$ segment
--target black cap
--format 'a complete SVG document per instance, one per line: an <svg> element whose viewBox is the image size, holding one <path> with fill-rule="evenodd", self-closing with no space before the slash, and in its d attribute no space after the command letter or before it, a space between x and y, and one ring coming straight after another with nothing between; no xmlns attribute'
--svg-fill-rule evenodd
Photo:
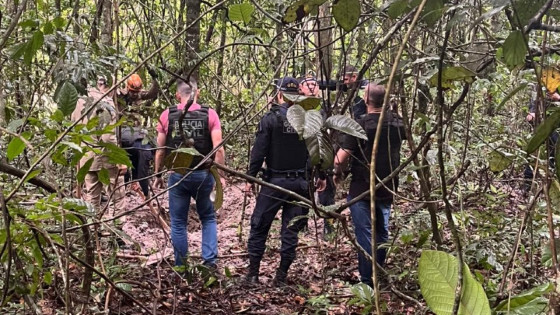
<svg viewBox="0 0 560 315"><path fill-rule="evenodd" d="M299 84L297 80L295 78L291 77L285 77L278 79L275 81L275 85L278 89L284 93L289 94L298 94L299 92L298 88Z"/></svg>

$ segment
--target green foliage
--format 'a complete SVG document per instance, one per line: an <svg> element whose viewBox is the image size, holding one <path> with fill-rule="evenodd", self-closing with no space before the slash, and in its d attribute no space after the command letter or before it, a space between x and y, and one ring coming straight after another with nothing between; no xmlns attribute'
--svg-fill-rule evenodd
<svg viewBox="0 0 560 315"><path fill-rule="evenodd" d="M125 150L114 144L110 143L100 142L99 145L105 148L103 155L107 156L109 163L117 165L124 165L130 168L132 165L128 154Z"/></svg>
<svg viewBox="0 0 560 315"><path fill-rule="evenodd" d="M21 154L25 149L25 144L21 138L19 137L13 137L8 146L6 151L6 155L9 160L12 160ZM29 133L25 133L20 136L24 138L29 138L30 134Z"/></svg>
<svg viewBox="0 0 560 315"><path fill-rule="evenodd" d="M61 111L64 116L70 115L75 109L78 98L78 94L76 89L73 84L68 81L63 81L59 89L57 94L55 96L56 101L58 105L58 109Z"/></svg>
<svg viewBox="0 0 560 315"><path fill-rule="evenodd" d="M348 117L343 115L335 115L330 117L326 120L325 125L328 128L336 130L350 135L362 139L367 140L367 136L364 129L353 119L348 119Z"/></svg>
<svg viewBox="0 0 560 315"><path fill-rule="evenodd" d="M539 125L536 130L535 133L528 143L526 149L527 154L530 154L537 150L546 140L550 135L556 128L560 123L560 110L556 110Z"/></svg>
<svg viewBox="0 0 560 315"><path fill-rule="evenodd" d="M288 6L282 19L282 22L286 24L300 21L309 14L316 13L319 6L326 2L328 0L299 0Z"/></svg>
<svg viewBox="0 0 560 315"><path fill-rule="evenodd" d="M332 9L332 13L338 25L348 32L353 30L358 24L361 12L361 4L359 0L336 0L333 5Z"/></svg>
<svg viewBox="0 0 560 315"><path fill-rule="evenodd" d="M254 13L255 9L252 4L248 3L242 3L240 4L233 4L228 7L228 18L232 21L239 21L244 23L247 24L251 21L252 17L253 12Z"/></svg>
<svg viewBox="0 0 560 315"><path fill-rule="evenodd" d="M305 140L306 145L310 156L312 165L318 165L322 170L326 170L332 167L334 159L334 150L327 136L320 132L306 139Z"/></svg>
<svg viewBox="0 0 560 315"><path fill-rule="evenodd" d="M442 73L442 88L449 88L453 87L454 82L460 81L458 82L472 83L477 75L465 67L450 67L444 67ZM435 72L429 80L430 85L436 87L438 84L438 72Z"/></svg>
<svg viewBox="0 0 560 315"><path fill-rule="evenodd" d="M514 13L513 16L513 24L519 28L526 26L530 19L535 16L539 9L545 4L546 0L514 0L510 2L513 4Z"/></svg>
<svg viewBox="0 0 560 315"><path fill-rule="evenodd" d="M549 300L542 295L554 291L554 285L551 283L546 283L505 300L499 303L495 310L496 314L528 315L537 314L545 314L548 307Z"/></svg>
<svg viewBox="0 0 560 315"><path fill-rule="evenodd" d="M425 5L422 12L422 20L429 26L434 26L439 20L443 14L445 10L444 4L444 0L428 0Z"/></svg>
<svg viewBox="0 0 560 315"><path fill-rule="evenodd" d="M351 291L354 296L349 302L348 300L348 305L357 305L363 307L362 314L366 314L370 313L374 308L375 303L374 296L374 292L372 288L366 284L360 283L352 286Z"/></svg>
<svg viewBox="0 0 560 315"><path fill-rule="evenodd" d="M444 252L428 250L424 250L421 255L419 262L418 273L418 277L422 294L431 310L438 315L445 314L451 314L454 302L455 292L458 280L458 264L457 259L453 256ZM459 314L490 314L490 309L488 300L484 291L480 283L475 280L469 270L468 266L464 265L463 270L463 275L462 294L459 309Z"/></svg>
<svg viewBox="0 0 560 315"><path fill-rule="evenodd" d="M506 103L519 92L525 89L526 88L528 84L526 82L521 84L508 93L506 97L504 97L497 107L496 109L497 111L501 110Z"/></svg>
<svg viewBox="0 0 560 315"><path fill-rule="evenodd" d="M326 169L331 166L334 160L334 150L327 137L323 134L322 130L324 122L320 112L316 110L305 111L300 105L293 105L288 109L287 116L288 122L305 141L311 159L312 165L320 165L322 169Z"/></svg>
<svg viewBox="0 0 560 315"><path fill-rule="evenodd" d="M408 12L412 9L409 5L409 0L396 0L389 5L387 13L392 19L395 19L400 16L404 13Z"/></svg>
<svg viewBox="0 0 560 315"><path fill-rule="evenodd" d="M527 52L527 48L524 37L522 31L517 30L511 32L504 42L502 47L503 51L503 57L505 62L508 67L513 68L520 65L523 65L525 61L525 56Z"/></svg>
<svg viewBox="0 0 560 315"><path fill-rule="evenodd" d="M505 153L495 150L490 153L489 165L492 172L500 172L504 170L510 166L512 164L513 160L513 156L510 154Z"/></svg>
<svg viewBox="0 0 560 315"><path fill-rule="evenodd" d="M108 170L106 169L101 169L98 173L97 171L98 179L102 184L106 185L110 185L110 175Z"/></svg>
<svg viewBox="0 0 560 315"><path fill-rule="evenodd" d="M194 156L202 156L195 148L190 147L186 148L179 148L173 151L167 156L165 160L165 164L168 169L172 169L177 172L181 174L186 174L187 169L191 166Z"/></svg>
<svg viewBox="0 0 560 315"><path fill-rule="evenodd" d="M215 189L216 193L214 203L214 210L217 211L222 207L223 201L223 188L221 184L220 178L221 178L216 167L212 166L210 169L210 173L211 173L215 181Z"/></svg>

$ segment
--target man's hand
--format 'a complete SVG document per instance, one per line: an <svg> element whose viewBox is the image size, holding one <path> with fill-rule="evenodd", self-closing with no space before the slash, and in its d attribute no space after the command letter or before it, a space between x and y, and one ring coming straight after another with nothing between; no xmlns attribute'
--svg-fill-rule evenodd
<svg viewBox="0 0 560 315"><path fill-rule="evenodd" d="M325 190L327 185L326 179L317 179L316 184L315 182L315 187L317 192L321 192Z"/></svg>
<svg viewBox="0 0 560 315"><path fill-rule="evenodd" d="M158 75L156 71L152 67L148 67L148 72L153 79L158 79Z"/></svg>
<svg viewBox="0 0 560 315"><path fill-rule="evenodd" d="M552 94L548 93L548 96L550 100L555 102L560 101L560 94L556 92Z"/></svg>
<svg viewBox="0 0 560 315"><path fill-rule="evenodd" d="M253 183L247 182L245 186L244 193L248 195L250 195L250 194L254 193L254 185Z"/></svg>
<svg viewBox="0 0 560 315"><path fill-rule="evenodd" d="M526 116L526 121L529 122L533 122L535 118L535 113L528 113L527 118Z"/></svg>
<svg viewBox="0 0 560 315"><path fill-rule="evenodd" d="M343 182L344 178L345 177L341 174L337 175L336 173L333 177L333 181L336 186L338 186Z"/></svg>
<svg viewBox="0 0 560 315"><path fill-rule="evenodd" d="M227 183L226 179L224 177L220 176L220 182L222 187L222 191L224 189Z"/></svg>
<svg viewBox="0 0 560 315"><path fill-rule="evenodd" d="M122 176L126 174L127 172L127 166L125 165L118 165L119 173L118 171L118 176Z"/></svg>
<svg viewBox="0 0 560 315"><path fill-rule="evenodd" d="M156 177L153 185L156 188L161 189L165 188L164 182L162 177Z"/></svg>

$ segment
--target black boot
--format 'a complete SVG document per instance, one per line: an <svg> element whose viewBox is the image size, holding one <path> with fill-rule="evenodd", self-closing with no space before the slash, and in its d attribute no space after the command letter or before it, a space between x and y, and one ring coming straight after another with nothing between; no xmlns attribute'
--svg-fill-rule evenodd
<svg viewBox="0 0 560 315"><path fill-rule="evenodd" d="M257 284L259 283L258 278L259 277L260 261L259 259L251 258L250 259L249 270L247 275L245 277L245 282L249 284Z"/></svg>
<svg viewBox="0 0 560 315"><path fill-rule="evenodd" d="M277 270L276 275L273 281L274 286L280 287L283 286L287 285L287 276L288 270L292 262L290 259L290 261L283 259L282 259L279 267Z"/></svg>

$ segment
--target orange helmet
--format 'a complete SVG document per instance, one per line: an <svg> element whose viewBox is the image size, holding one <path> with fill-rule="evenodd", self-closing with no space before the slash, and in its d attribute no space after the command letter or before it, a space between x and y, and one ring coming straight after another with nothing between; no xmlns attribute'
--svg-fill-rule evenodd
<svg viewBox="0 0 560 315"><path fill-rule="evenodd" d="M130 76L127 81L127 86L128 90L135 91L137 92L141 90L143 84L141 79L139 75L135 73Z"/></svg>

